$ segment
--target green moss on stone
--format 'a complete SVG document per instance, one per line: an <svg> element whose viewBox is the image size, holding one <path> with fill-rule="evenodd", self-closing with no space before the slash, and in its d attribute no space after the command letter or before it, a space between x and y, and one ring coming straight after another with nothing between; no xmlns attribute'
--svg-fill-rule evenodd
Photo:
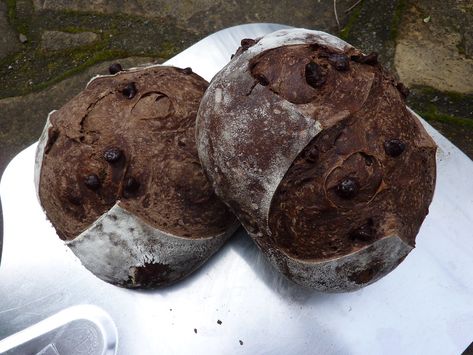
<svg viewBox="0 0 473 355"><path fill-rule="evenodd" d="M11 25L14 25L14 23L16 15L16 0L6 0L7 9L7 13L8 19Z"/></svg>
<svg viewBox="0 0 473 355"><path fill-rule="evenodd" d="M469 129L473 129L473 120L471 119L459 117L454 116L438 112L437 108L434 104L429 104L425 110L418 112L422 117L428 121L435 121L458 125Z"/></svg>
<svg viewBox="0 0 473 355"><path fill-rule="evenodd" d="M26 33L29 42L22 47L22 51L6 57L0 60L0 78L4 84L0 88L0 98L22 95L43 89L102 61L122 58L130 56L142 56L158 58L169 58L180 52L198 39L196 34L177 26L174 20L169 18L159 18L147 19L137 16L121 14L103 14L87 12L44 10L40 12L28 11L18 11L17 0L6 0L8 5L8 17L14 28L19 29L18 25L28 20L31 32ZM99 36L98 40L91 44L64 50L48 51L41 48L41 36L43 31L52 30L72 33L89 32L96 32ZM27 0L26 9L32 2Z"/></svg>
<svg viewBox="0 0 473 355"><path fill-rule="evenodd" d="M92 32L97 32L96 30L92 30L88 28L75 27L71 26L66 26L68 27L61 28L60 31L63 32L77 34L75 33Z"/></svg>
<svg viewBox="0 0 473 355"><path fill-rule="evenodd" d="M359 18L364 1L362 1L352 12L345 27L339 32L339 37L343 39L343 40L347 40L349 37L350 32L352 28L358 19Z"/></svg>
<svg viewBox="0 0 473 355"><path fill-rule="evenodd" d="M408 105L412 108L428 121L433 123L438 122L448 124L448 126L454 128L456 127L465 130L473 132L473 94L463 94L452 92L443 92L427 86L413 86L411 89L411 94L408 99Z"/></svg>
<svg viewBox="0 0 473 355"><path fill-rule="evenodd" d="M165 41L161 43L161 49L158 56L166 59L168 59L179 53L179 52L181 49L173 44L174 43L167 41Z"/></svg>
<svg viewBox="0 0 473 355"><path fill-rule="evenodd" d="M473 103L473 94L464 94L456 92L448 91L439 91L433 88L426 86L415 86L414 89L417 90L424 95L432 97L438 95L444 96L448 98L454 105L462 104L466 102Z"/></svg>
<svg viewBox="0 0 473 355"><path fill-rule="evenodd" d="M25 35L29 34L30 20L29 18L20 18L17 11L17 4L16 0L6 0L8 20L11 26L19 33L25 34ZM31 8L33 5L31 2L30 4Z"/></svg>
<svg viewBox="0 0 473 355"><path fill-rule="evenodd" d="M69 70L63 72L59 75L50 80L42 82L32 87L33 91L41 90L47 87L57 83L73 75L81 72L93 65L98 63L114 59L124 58L130 55L124 51L116 50L103 50L103 51L95 53L81 64L74 67ZM82 53L75 54L76 58L81 58Z"/></svg>
<svg viewBox="0 0 473 355"><path fill-rule="evenodd" d="M407 7L407 0L398 0L392 19L391 25L390 36L391 40L395 41L397 37L400 23L401 23L402 17Z"/></svg>

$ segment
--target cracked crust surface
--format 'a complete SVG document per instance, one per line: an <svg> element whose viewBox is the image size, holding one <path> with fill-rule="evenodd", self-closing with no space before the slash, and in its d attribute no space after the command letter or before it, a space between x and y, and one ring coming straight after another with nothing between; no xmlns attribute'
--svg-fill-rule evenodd
<svg viewBox="0 0 473 355"><path fill-rule="evenodd" d="M116 76L99 77L93 80L86 89L59 110L51 114L47 142L45 147L40 176L39 196L48 216L62 239L71 240L88 228L95 220L119 201L121 207L145 221L155 228L186 238L205 238L223 233L234 221L231 214L214 194L209 183L202 172L195 145L194 128L196 112L201 98L207 86L207 82L195 74L176 68L159 66L132 72L121 72Z"/></svg>
<svg viewBox="0 0 473 355"><path fill-rule="evenodd" d="M275 87L282 90L276 94L288 100L311 103L312 118L320 121L325 130L315 137L296 158L273 196L269 219L272 243L293 257L306 260L331 258L352 253L390 234L397 235L413 248L416 236L430 204L435 184L435 146L418 122L407 110L400 92L396 89L393 78L378 65L368 65L348 59L348 69L338 70L330 59L334 56L349 58L354 53L345 53L308 45L301 45L264 52L261 56L254 58L253 67L269 78L269 88ZM304 82L304 67L310 61L318 63L324 70L325 82L320 88L314 88ZM353 179L358 186L355 196L340 196L337 189L343 179ZM404 149L399 156L389 156L384 145L394 139L403 143ZM334 113L327 114L327 108L342 107L346 110L346 116L333 121Z"/></svg>
<svg viewBox="0 0 473 355"><path fill-rule="evenodd" d="M414 116L406 109L404 99L407 90L379 65L375 54L366 55L339 39L322 32L296 29L276 31L257 40L244 40L232 61L215 76L202 101L197 118L197 144L202 163L218 195L229 205L263 252L280 271L297 283L323 291L347 291L357 289L375 281L395 268L414 247L415 237L428 211L435 184L435 144Z"/></svg>
<svg viewBox="0 0 473 355"><path fill-rule="evenodd" d="M189 69L158 66L120 71L117 75L97 77L90 81L86 89L59 110L51 112L37 147L35 166L35 182L39 199L47 215L59 235L87 269L104 281L120 286L131 288L167 286L182 279L197 269L222 246L238 227L236 219L215 195L201 168L195 145L195 119L200 100L208 84Z"/></svg>

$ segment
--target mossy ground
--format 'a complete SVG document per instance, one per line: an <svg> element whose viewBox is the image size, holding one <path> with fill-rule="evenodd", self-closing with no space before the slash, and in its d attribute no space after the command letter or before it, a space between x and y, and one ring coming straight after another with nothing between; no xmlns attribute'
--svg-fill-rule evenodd
<svg viewBox="0 0 473 355"><path fill-rule="evenodd" d="M391 22L390 39L394 41L396 40L398 33L403 14L405 11L407 7L407 0L398 0L396 5L394 14L393 14Z"/></svg>
<svg viewBox="0 0 473 355"><path fill-rule="evenodd" d="M123 14L109 15L90 13L42 11L40 16L32 12L20 14L16 9L16 1L8 0L8 15L9 21L16 31L27 36L28 40L23 46L23 50L0 60L0 74L3 84L0 88L0 98L22 95L43 89L85 69L96 63L108 60L134 56L161 58L163 60L171 57L190 45L198 39L196 35L179 27L169 19L145 19ZM99 40L93 44L67 50L55 51L48 51L41 48L41 33L46 30L52 30L76 33L87 31L96 32L99 36Z"/></svg>
<svg viewBox="0 0 473 355"><path fill-rule="evenodd" d="M411 89L411 94L408 99L408 104L428 121L435 121L447 123L451 125L458 125L473 131L473 94L462 94L450 92L443 92L427 87L418 86Z"/></svg>
<svg viewBox="0 0 473 355"><path fill-rule="evenodd" d="M353 8L351 13L345 26L341 29L339 33L339 37L345 40L349 40L350 36L350 32L352 28L357 21L360 15L363 4L363 0L358 5Z"/></svg>

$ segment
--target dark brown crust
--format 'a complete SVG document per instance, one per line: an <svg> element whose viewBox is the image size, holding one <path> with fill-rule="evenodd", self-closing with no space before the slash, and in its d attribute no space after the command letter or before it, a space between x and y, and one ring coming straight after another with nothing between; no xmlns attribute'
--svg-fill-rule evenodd
<svg viewBox="0 0 473 355"><path fill-rule="evenodd" d="M319 116L317 106L330 106L343 107L350 113L338 122L331 122L323 117L319 119L325 131L314 138L295 160L282 181L273 197L269 218L272 244L297 259L310 260L332 258L354 252L387 235L397 235L413 247L417 233L428 211L435 184L435 146L405 107L404 99L395 87L394 79L378 65L360 64L351 60L348 70L339 70L330 59L334 55L327 48L299 45L288 47L282 47L264 52L250 62L253 74L265 75L269 82L268 88L290 102L301 104L309 103L314 108L313 117ZM309 62L316 62L322 69L326 80L320 87L313 87L304 81L304 66ZM391 157L385 150L385 142L396 138L405 144L405 149L399 156ZM337 188L342 180L347 178L355 181L357 189L353 196L341 196ZM361 107L359 98L364 95L366 88L370 89L368 97ZM359 84L360 78L374 78L368 82ZM348 58L354 53L346 53L344 57Z"/></svg>
<svg viewBox="0 0 473 355"><path fill-rule="evenodd" d="M283 99L295 104L301 105L310 103L314 119L322 120L327 127L331 122L325 122L334 112L324 112L328 110L340 110L340 108L353 112L359 109L363 103L367 93L370 89L374 74L372 67L351 62L350 70L336 70L331 58L337 55L342 55L348 59L352 54L359 53L355 50L351 50L345 54L324 47L311 45L295 45L275 48L265 51L250 60L249 66L252 74L255 78L263 76L268 82L267 87ZM315 63L320 69L320 74L323 79L316 89L307 82L306 73L306 66L310 63ZM354 86L359 90L353 90Z"/></svg>
<svg viewBox="0 0 473 355"><path fill-rule="evenodd" d="M348 70L339 71L330 59L334 55L326 48L299 45L279 48L264 52L250 62L253 74L264 75L269 83L268 88L292 103L320 106L320 102L332 102L334 106L346 108L350 115L336 124L322 120L321 124L328 128L315 138L299 155L285 176L273 197L269 219L273 244L297 259L323 259L349 254L384 236L394 233L414 247L415 237L426 214L433 195L435 183L435 145L430 142L405 107L403 99L393 84L394 80L378 65L368 65L351 62ZM309 62L315 62L322 68L325 80L321 87L314 88L304 81L304 66ZM352 178L360 187L353 198L343 198L337 192L337 185L345 178ZM391 157L385 152L384 143L392 139L399 139L408 147L399 157ZM368 73L372 73L369 96L362 107L357 107L358 99L366 88L356 83L359 77L369 77ZM340 54L348 58L352 53ZM314 109L314 118L319 113Z"/></svg>
<svg viewBox="0 0 473 355"><path fill-rule="evenodd" d="M214 194L201 169L195 144L194 127L195 119L200 100L208 84L198 75L176 68L159 66L136 71L122 72L112 77L101 77L93 80L85 90L60 109L50 116L51 126L41 169L39 196L48 216L62 239L72 240L92 224L96 219L111 208L117 200L121 200L121 207L136 215L154 227L169 233L188 238L204 238L222 233L234 222L234 218ZM104 154L109 148L118 148L123 155L115 162L106 161ZM92 173L99 177L101 185L98 189L90 189L83 180ZM128 88L133 82L136 92Z"/></svg>

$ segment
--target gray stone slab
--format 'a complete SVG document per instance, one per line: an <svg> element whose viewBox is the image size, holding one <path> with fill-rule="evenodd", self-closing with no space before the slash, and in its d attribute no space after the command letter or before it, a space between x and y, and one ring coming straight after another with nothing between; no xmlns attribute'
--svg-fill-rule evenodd
<svg viewBox="0 0 473 355"><path fill-rule="evenodd" d="M41 47L46 50L62 50L86 45L91 44L98 40L99 36L93 32L86 32L72 33L57 31L44 31L41 37Z"/></svg>
<svg viewBox="0 0 473 355"><path fill-rule="evenodd" d="M409 86L418 85L429 86L438 90L462 93L473 93L473 59L465 53L465 49L470 50L471 41L470 37L473 27L473 6L465 2L453 0L420 0L410 4L400 25L395 54L395 66L401 80Z"/></svg>

